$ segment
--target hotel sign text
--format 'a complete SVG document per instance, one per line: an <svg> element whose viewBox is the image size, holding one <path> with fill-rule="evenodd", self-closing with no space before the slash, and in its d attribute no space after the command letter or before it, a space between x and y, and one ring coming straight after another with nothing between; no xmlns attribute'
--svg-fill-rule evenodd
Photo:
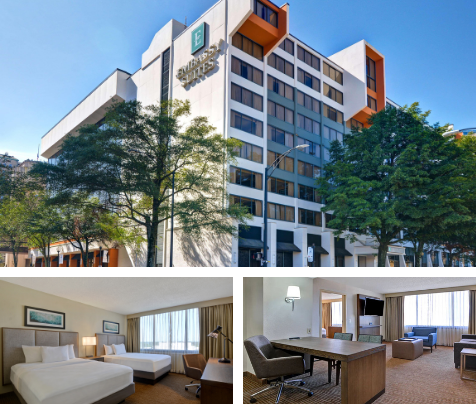
<svg viewBox="0 0 476 404"><path fill-rule="evenodd" d="M215 68L217 55L222 50L223 40L221 38L219 42L212 45L197 57L191 60L184 66L178 69L176 76L181 82L183 87L185 87Z"/></svg>

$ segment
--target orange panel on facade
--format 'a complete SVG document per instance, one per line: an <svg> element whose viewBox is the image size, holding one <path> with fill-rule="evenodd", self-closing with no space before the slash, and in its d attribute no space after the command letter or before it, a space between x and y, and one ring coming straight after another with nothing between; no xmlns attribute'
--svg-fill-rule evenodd
<svg viewBox="0 0 476 404"><path fill-rule="evenodd" d="M375 62L376 84L376 92L375 92L367 87L367 92L369 95L377 100L377 112L385 108L386 105L385 88L384 58L379 54L368 46L366 46L366 55Z"/></svg>
<svg viewBox="0 0 476 404"><path fill-rule="evenodd" d="M114 248L110 248L108 252L108 259L109 263L108 266L111 267L118 267L118 249Z"/></svg>

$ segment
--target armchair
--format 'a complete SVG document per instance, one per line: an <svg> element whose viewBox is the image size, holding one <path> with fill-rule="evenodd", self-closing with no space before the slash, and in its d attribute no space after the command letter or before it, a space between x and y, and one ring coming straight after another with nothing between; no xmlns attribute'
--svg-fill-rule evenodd
<svg viewBox="0 0 476 404"><path fill-rule="evenodd" d="M256 396L266 391L278 388L277 398L275 403L278 404L284 387L289 388L296 389L307 392L308 396L314 395L310 390L302 387L305 383L300 379L292 380L285 380L285 376L289 376L303 374L305 371L304 359L300 356L293 356L282 350L275 348L265 336L260 335L251 337L244 341L245 348L247 352L256 375L259 378L271 379L269 382L270 386L258 392L251 395L250 402L255 404L256 400Z"/></svg>
<svg viewBox="0 0 476 404"><path fill-rule="evenodd" d="M437 338L437 327L413 327L412 332L404 333L404 337L410 338L414 338L423 340L423 347L430 347L431 353L434 346L436 350Z"/></svg>
<svg viewBox="0 0 476 404"><path fill-rule="evenodd" d="M455 368L459 368L461 364L460 362L461 358L461 351L465 348L469 348L476 349L476 335L467 334L463 334L461 341L454 343L454 360ZM476 357L468 357L467 360L466 367L469 369L476 370Z"/></svg>

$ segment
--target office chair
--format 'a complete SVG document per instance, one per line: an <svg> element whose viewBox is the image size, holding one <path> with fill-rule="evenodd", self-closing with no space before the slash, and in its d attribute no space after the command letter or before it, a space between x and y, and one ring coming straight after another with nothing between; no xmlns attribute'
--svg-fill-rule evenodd
<svg viewBox="0 0 476 404"><path fill-rule="evenodd" d="M197 398L201 397L198 394L201 389L201 383L193 383L194 379L200 381L204 370L206 366L206 361L203 354L183 354L183 362L186 376L192 378L191 384L185 386L185 390L189 391L188 390L189 387L198 387L195 393Z"/></svg>
<svg viewBox="0 0 476 404"><path fill-rule="evenodd" d="M256 403L256 396L274 388L278 388L277 397L275 403L278 404L284 388L296 389L307 393L309 397L314 394L310 390L302 387L305 383L300 379L292 380L284 380L285 376L289 376L303 374L305 371L304 359L300 356L293 356L280 349L276 349L265 336L260 335L251 337L244 341L245 347L256 375L260 379L264 378L271 379L269 382L270 386L258 392L251 395L250 403Z"/></svg>
<svg viewBox="0 0 476 404"><path fill-rule="evenodd" d="M383 336L379 335L370 335L360 334L358 337L358 341L361 342L366 342L373 343L382 344L383 338Z"/></svg>

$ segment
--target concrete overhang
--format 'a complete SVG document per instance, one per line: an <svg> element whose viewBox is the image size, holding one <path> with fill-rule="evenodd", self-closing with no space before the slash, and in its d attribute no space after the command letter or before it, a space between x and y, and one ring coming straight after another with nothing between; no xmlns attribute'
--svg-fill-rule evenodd
<svg viewBox="0 0 476 404"><path fill-rule="evenodd" d="M72 110L46 134L41 138L41 156L45 158L51 158L59 149L65 137L70 134L75 135L80 127L89 124L94 124L101 120L104 116L108 107L117 101L125 101L127 98L127 80L131 75L124 71L117 69L90 93Z"/></svg>

